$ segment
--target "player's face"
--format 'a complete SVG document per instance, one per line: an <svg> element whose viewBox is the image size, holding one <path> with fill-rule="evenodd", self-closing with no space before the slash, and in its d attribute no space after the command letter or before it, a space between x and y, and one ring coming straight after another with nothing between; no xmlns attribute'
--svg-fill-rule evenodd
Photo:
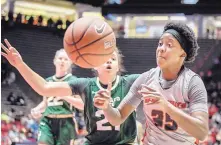
<svg viewBox="0 0 221 145"><path fill-rule="evenodd" d="M159 41L158 46L156 52L156 58L157 64L161 69L166 68L170 68L171 66L175 66L180 65L181 62L185 60L184 59L186 55L185 51L184 51L179 43L172 35L168 33L164 33L161 37Z"/></svg>
<svg viewBox="0 0 221 145"><path fill-rule="evenodd" d="M64 71L68 71L72 64L71 61L67 55L66 52L62 52L64 51L60 52L59 52L55 58L54 60L54 64L57 70Z"/></svg>
<svg viewBox="0 0 221 145"><path fill-rule="evenodd" d="M112 56L107 62L100 66L94 69L96 69L98 73L99 74L106 73L113 74L117 74L118 70L119 72L118 56L116 52L115 51L112 55Z"/></svg>

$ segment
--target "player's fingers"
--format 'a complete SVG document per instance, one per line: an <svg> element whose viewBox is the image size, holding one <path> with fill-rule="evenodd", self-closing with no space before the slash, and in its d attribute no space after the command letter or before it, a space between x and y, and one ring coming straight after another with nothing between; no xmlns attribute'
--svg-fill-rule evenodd
<svg viewBox="0 0 221 145"><path fill-rule="evenodd" d="M160 99L160 97L155 95L149 94L147 95L143 95L142 100L144 100L146 98L153 98Z"/></svg>
<svg viewBox="0 0 221 145"><path fill-rule="evenodd" d="M7 56L8 57L6 53L2 52L1 51L1 55L4 56L7 60Z"/></svg>
<svg viewBox="0 0 221 145"><path fill-rule="evenodd" d="M113 82L109 81L107 89L110 93L112 88L112 83Z"/></svg>
<svg viewBox="0 0 221 145"><path fill-rule="evenodd" d="M94 100L94 104L104 105L105 101L99 100Z"/></svg>
<svg viewBox="0 0 221 145"><path fill-rule="evenodd" d="M8 40L6 39L4 39L4 41L6 44L8 48L12 47Z"/></svg>
<svg viewBox="0 0 221 145"><path fill-rule="evenodd" d="M107 92L100 92L98 93L94 96L98 96L96 95L101 96L104 98L105 98L109 99L110 97L109 93Z"/></svg>
<svg viewBox="0 0 221 145"><path fill-rule="evenodd" d="M11 52L1 43L1 46L3 50L7 53Z"/></svg>
<svg viewBox="0 0 221 145"><path fill-rule="evenodd" d="M145 96L141 99L143 100L145 104L151 104L156 103L161 99L159 97L152 95L149 95Z"/></svg>
<svg viewBox="0 0 221 145"><path fill-rule="evenodd" d="M108 91L106 90L99 90L97 93L97 94L108 93Z"/></svg>
<svg viewBox="0 0 221 145"><path fill-rule="evenodd" d="M10 47L9 50L15 54L19 53L18 52L14 47Z"/></svg>
<svg viewBox="0 0 221 145"><path fill-rule="evenodd" d="M143 90L139 90L138 93L142 95L146 95L151 94L156 96L160 96L162 95L158 92L150 92L149 90L141 89Z"/></svg>
<svg viewBox="0 0 221 145"><path fill-rule="evenodd" d="M102 107L103 105L103 103L98 102L94 102L94 106L98 108Z"/></svg>
<svg viewBox="0 0 221 145"><path fill-rule="evenodd" d="M105 98L97 97L92 100L96 101L107 101L107 99Z"/></svg>

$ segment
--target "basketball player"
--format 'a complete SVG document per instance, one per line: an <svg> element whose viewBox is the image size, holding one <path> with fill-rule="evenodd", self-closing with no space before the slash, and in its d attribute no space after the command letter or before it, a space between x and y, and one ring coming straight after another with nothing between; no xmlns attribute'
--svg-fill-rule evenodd
<svg viewBox="0 0 221 145"><path fill-rule="evenodd" d="M75 79L76 77L71 74L72 64L65 51L63 50L65 49L61 49L57 51L56 52L53 63L54 63L56 69L55 70L55 75L52 76L46 79L48 81L62 81L66 78L67 78ZM76 108L83 110L83 107L84 105L81 99L75 97L80 97L78 96L66 96L64 97L54 97L54 99L49 101L48 103L47 98L48 97L44 97L42 102L34 108L31 111L32 116L36 119L37 119L41 118L42 114L43 113L44 113L47 107L49 102L56 102L62 99L71 104ZM65 78L62 77L66 76L65 77Z"/></svg>
<svg viewBox="0 0 221 145"><path fill-rule="evenodd" d="M47 82L40 76L28 67L23 61L21 56L15 48L11 46L9 42L6 39L5 42L8 47L7 49L2 43L2 47L6 53L2 52L2 55L7 58L11 65L15 67L34 90L38 93L43 96L60 96L80 95L84 103L84 117L88 133L86 137L87 141L86 141L85 145L105 145L128 144L133 143L135 139L137 134L136 128L135 111L127 118L125 122L120 125L114 126L111 125L104 116L103 111L94 107L93 102L93 98L97 91L106 89L110 81L113 87L109 87L108 89L111 90L112 98L111 104L113 107L117 107L128 92L130 87L135 80L139 75L134 75L122 76L118 75L123 68L121 54L116 50L113 54L111 58L104 64L94 69L98 76L94 78L79 78L66 82Z"/></svg>
<svg viewBox="0 0 221 145"><path fill-rule="evenodd" d="M84 105L82 99L77 97L80 97L76 95L75 96L55 97L44 97L42 102L36 107L31 110L31 113L33 117L37 119L41 119L39 127L38 143L39 145L46 144L48 145L53 144L70 144L70 141L76 139L76 135L77 135L75 131L77 127L77 125L75 121L73 121L73 113L75 110L72 106L72 105L77 108L82 110ZM68 57L64 49L57 50L54 59L55 71L55 75L52 76L46 79L48 81L53 82L68 81L77 78L71 74L72 68L72 63L70 59ZM53 126L60 126L60 124L65 124L68 126L64 127L57 127L61 129L58 129L56 133L54 131L58 128Z"/></svg>
<svg viewBox="0 0 221 145"><path fill-rule="evenodd" d="M74 98L78 96L66 96L62 99L52 96L50 97L44 97L43 101L34 109L32 109L32 115L36 115L40 116L35 112L43 113L43 117L42 117L39 125L38 144L41 145L67 145L71 143L71 140L74 140L76 137L75 127L76 127L75 123L73 120L73 113L74 109L72 105L74 101L76 108L80 108L81 109L83 108L83 104L82 99L78 98ZM56 53L53 61L55 66L55 75L51 76L45 80L49 82L54 82L69 81L77 78L71 74L72 68L72 63L70 59L68 57L64 49L59 49L61 50L56 51Z"/></svg>
<svg viewBox="0 0 221 145"><path fill-rule="evenodd" d="M150 70L144 73L135 81L127 95L118 107L119 108L114 108L109 104L110 100L110 94L108 90L102 90L97 92L94 99L94 105L103 110L105 116L112 125L119 125L124 122L126 118L131 114L140 103L143 103L143 113L145 114L146 120L143 126L145 127L144 142L145 145L190 145L197 144L198 140L204 140L208 133L208 118L207 97L207 93L203 82L199 76L183 65L187 62L192 62L197 54L198 46L197 41L192 30L187 25L179 23L169 23L164 27L164 31L159 41L156 51L156 59L158 67Z"/></svg>

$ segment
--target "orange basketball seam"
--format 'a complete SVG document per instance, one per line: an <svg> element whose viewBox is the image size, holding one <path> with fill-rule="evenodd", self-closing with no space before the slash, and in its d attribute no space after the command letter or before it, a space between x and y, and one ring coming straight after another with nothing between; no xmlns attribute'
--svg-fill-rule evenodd
<svg viewBox="0 0 221 145"><path fill-rule="evenodd" d="M75 48L76 52L77 50L78 56L81 56L81 54L78 50L77 45L78 42L80 42L87 31L94 22L96 20L93 20L92 23L88 23L91 25L88 25L87 29L85 30L82 36L76 44L75 41L75 37L73 36L74 32L74 24L76 23L73 23L72 30L72 36L73 44ZM88 64L92 66L95 66L91 64L86 60L86 59L82 57L83 60ZM75 61L77 62L77 58ZM72 53L71 51L70 53Z"/></svg>
<svg viewBox="0 0 221 145"><path fill-rule="evenodd" d="M99 54L87 53L81 54L81 56L77 56L76 59L76 61L81 57L83 58L83 56L88 55L99 56L103 56L113 54L113 53L115 50L111 52L106 54ZM93 64L92 66L94 66Z"/></svg>
<svg viewBox="0 0 221 145"><path fill-rule="evenodd" d="M77 48L77 49L70 52L68 53L73 53L84 48L85 48L90 45L108 36L113 33L113 32L114 31L110 32L105 35L104 36L97 39L79 48Z"/></svg>
<svg viewBox="0 0 221 145"><path fill-rule="evenodd" d="M74 38L73 34L74 35L73 31L74 33L74 24L76 23L73 23L72 28L72 37L73 43L68 45L75 45L80 42L85 35L87 31L94 22L96 20L92 20L92 21L87 24L89 24L86 28L82 34L82 35L78 41L76 43ZM68 44L68 43L67 42L67 44Z"/></svg>

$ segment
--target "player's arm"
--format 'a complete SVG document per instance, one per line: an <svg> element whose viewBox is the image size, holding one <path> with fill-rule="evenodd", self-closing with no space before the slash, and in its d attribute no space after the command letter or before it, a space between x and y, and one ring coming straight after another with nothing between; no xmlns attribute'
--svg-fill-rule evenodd
<svg viewBox="0 0 221 145"><path fill-rule="evenodd" d="M32 70L22 59L22 58L18 51L13 47L12 47L10 43L5 39L5 42L8 48L6 48L2 43L1 46L5 52L1 52L1 56L2 54L9 62L9 63L15 67L26 81L39 95L44 96L68 96L72 95L72 91L68 83L66 82L48 82L43 78Z"/></svg>
<svg viewBox="0 0 221 145"><path fill-rule="evenodd" d="M178 109L171 104L169 103L166 108L167 113L177 122L178 126L179 126L187 132L196 138L200 140L204 140L207 137L208 133L208 117L207 98L207 93L204 85L202 80L197 76L194 76L191 81L190 85L189 86L189 90L188 95L190 99L189 107L190 109L191 115L189 115Z"/></svg>
<svg viewBox="0 0 221 145"><path fill-rule="evenodd" d="M32 70L30 67L23 62L24 63L21 63L17 69L26 81L39 95L44 96L67 96L72 95L72 92L70 87L67 82L48 82L43 78Z"/></svg>
<svg viewBox="0 0 221 145"><path fill-rule="evenodd" d="M74 96L67 96L59 97L55 97L58 99L62 99L66 101L76 108L82 110L84 110L84 103L81 97L82 96L76 95L72 95Z"/></svg>
<svg viewBox="0 0 221 145"><path fill-rule="evenodd" d="M42 114L45 110L47 106L46 99L46 97L44 97L43 101L36 106L35 108L31 109L31 115L34 117L32 118L39 119L42 115Z"/></svg>
<svg viewBox="0 0 221 145"><path fill-rule="evenodd" d="M111 124L114 126L116 126L122 124L127 118L135 109L136 108L129 104L124 104L120 106L122 107L120 108L114 108L110 105L107 105L109 106L105 109L104 107L103 111L105 116L110 123Z"/></svg>
<svg viewBox="0 0 221 145"><path fill-rule="evenodd" d="M34 108L32 109L36 110L40 110L38 111L42 112L46 109L47 105L46 97L43 97L43 101L40 103Z"/></svg>
<svg viewBox="0 0 221 145"><path fill-rule="evenodd" d="M129 92L126 96L121 102L119 106L117 108L113 108L110 104L110 98L111 98L110 94L111 86L110 88L111 83L109 83L108 88L107 90L102 90L98 91L94 98L94 105L98 108L103 109L104 114L108 121L114 126L116 126L122 124L127 118L136 108L140 103L142 101L141 99L141 95L138 94L139 85L144 79L141 77L139 77L133 84Z"/></svg>

